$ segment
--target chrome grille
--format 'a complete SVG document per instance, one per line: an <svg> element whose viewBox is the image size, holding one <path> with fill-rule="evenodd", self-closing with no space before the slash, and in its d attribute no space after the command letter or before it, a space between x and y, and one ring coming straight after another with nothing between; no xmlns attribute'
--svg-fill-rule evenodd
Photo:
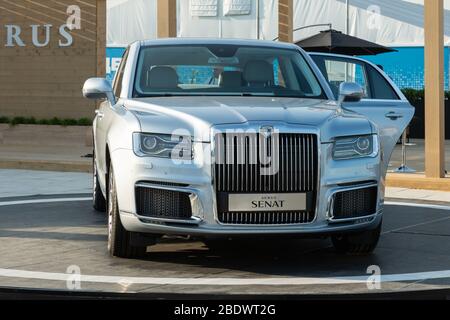
<svg viewBox="0 0 450 320"><path fill-rule="evenodd" d="M311 222L314 218L314 212L299 211L295 212L291 211L282 212L276 211L278 212L225 212L219 213L219 221L226 224L254 225L279 225L298 224Z"/></svg>
<svg viewBox="0 0 450 320"><path fill-rule="evenodd" d="M278 148L278 169L277 173L268 175L261 174L264 167L259 156L261 152L271 153L271 144L264 144L260 133L248 134L231 134L220 133L215 136L215 147L214 184L218 201L218 217L220 222L232 224L294 224L311 222L314 218L318 170L318 140L316 134L281 133L267 139L276 139ZM229 193L307 193L310 205L308 211L284 212L229 212L227 202Z"/></svg>
<svg viewBox="0 0 450 320"><path fill-rule="evenodd" d="M313 134L279 134L279 155L278 159L279 169L276 175L261 175L262 165L258 156L261 148L259 134L248 135L242 134L230 136L223 134L222 140L216 139L216 153L218 148L224 150L221 156L215 157L225 159L224 163L215 163L215 187L217 192L249 193L305 192L317 190L317 159L318 155L317 148L317 136ZM226 151L235 149L232 153Z"/></svg>

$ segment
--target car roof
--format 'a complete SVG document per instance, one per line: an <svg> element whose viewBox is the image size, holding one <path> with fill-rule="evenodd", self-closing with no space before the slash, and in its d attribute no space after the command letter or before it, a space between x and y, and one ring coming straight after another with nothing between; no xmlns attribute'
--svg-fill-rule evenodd
<svg viewBox="0 0 450 320"><path fill-rule="evenodd" d="M263 40L241 39L205 38L162 38L164 39L149 40L139 41L141 46L174 45L233 45L250 46L261 47L261 46L274 48L293 49L301 49L297 45L289 43L273 41Z"/></svg>
<svg viewBox="0 0 450 320"><path fill-rule="evenodd" d="M355 60L366 62L370 62L369 63L371 62L367 60L359 57L357 56L348 55L331 53L319 52L307 52L311 57L311 55L320 56L328 56L344 58L351 58Z"/></svg>

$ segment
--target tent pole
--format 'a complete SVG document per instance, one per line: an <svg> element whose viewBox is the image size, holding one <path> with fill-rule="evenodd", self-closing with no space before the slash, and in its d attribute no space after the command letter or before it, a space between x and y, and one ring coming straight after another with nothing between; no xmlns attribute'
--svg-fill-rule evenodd
<svg viewBox="0 0 450 320"><path fill-rule="evenodd" d="M350 20L349 13L349 9L350 5L349 4L349 0L346 0L346 34L349 35L349 18Z"/></svg>
<svg viewBox="0 0 450 320"><path fill-rule="evenodd" d="M258 41L260 38L260 0L256 0L256 37Z"/></svg>

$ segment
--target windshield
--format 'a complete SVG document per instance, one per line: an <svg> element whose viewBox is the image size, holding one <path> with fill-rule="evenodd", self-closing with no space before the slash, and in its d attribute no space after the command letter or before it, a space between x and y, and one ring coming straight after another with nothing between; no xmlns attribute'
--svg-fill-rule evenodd
<svg viewBox="0 0 450 320"><path fill-rule="evenodd" d="M152 46L141 49L137 70L134 92L134 97L138 97L182 95L222 95L291 97L325 99L325 95L315 75L302 55L297 50L264 47L229 45L184 45L172 46Z"/></svg>

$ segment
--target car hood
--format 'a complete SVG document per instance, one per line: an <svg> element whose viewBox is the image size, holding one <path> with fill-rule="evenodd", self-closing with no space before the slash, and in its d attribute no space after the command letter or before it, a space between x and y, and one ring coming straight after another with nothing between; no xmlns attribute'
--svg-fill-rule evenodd
<svg viewBox="0 0 450 320"><path fill-rule="evenodd" d="M339 109L335 101L330 101L314 99L255 97L184 97L165 97L132 99L124 102L126 108L135 114L139 121L143 132L162 133L170 134L175 132L185 131L194 136L197 141L209 142L210 138L210 130L212 126L231 124L242 124L252 122L266 122L271 124L282 123L320 128L322 141L328 140L337 135L367 134L372 132L372 127L366 118L356 113Z"/></svg>

